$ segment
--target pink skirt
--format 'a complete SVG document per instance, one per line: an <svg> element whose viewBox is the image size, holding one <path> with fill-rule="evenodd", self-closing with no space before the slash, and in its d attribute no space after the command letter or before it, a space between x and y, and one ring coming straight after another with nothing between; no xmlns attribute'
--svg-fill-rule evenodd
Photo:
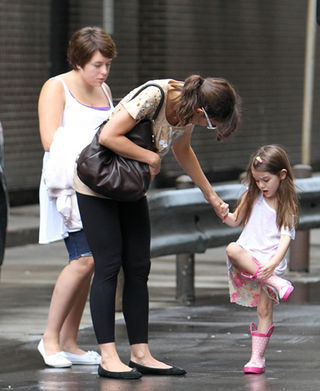
<svg viewBox="0 0 320 391"><path fill-rule="evenodd" d="M271 287L264 284L260 282L256 279L250 279L242 276L240 271L227 259L228 275L230 302L240 305L248 307L256 307L259 301L261 289L264 289L270 298L277 304L279 304L279 298L277 293Z"/></svg>

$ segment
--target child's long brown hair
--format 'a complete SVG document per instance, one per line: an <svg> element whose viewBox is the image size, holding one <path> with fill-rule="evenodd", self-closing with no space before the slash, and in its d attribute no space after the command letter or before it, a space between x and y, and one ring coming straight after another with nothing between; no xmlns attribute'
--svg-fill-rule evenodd
<svg viewBox="0 0 320 391"><path fill-rule="evenodd" d="M279 187L277 191L277 217L276 222L279 229L283 226L287 227L291 229L298 224L298 204L292 171L288 157L285 151L279 145L267 145L259 148L251 157L247 168L246 177L246 181L248 185L248 189L238 203L238 211L237 215L243 214L242 224L245 225L249 220L252 210L254 202L257 198L260 191L252 174L252 169L260 171L265 171L275 175L280 175L281 170L285 169L287 172L286 177L280 181ZM292 217L292 216L294 216L294 222Z"/></svg>

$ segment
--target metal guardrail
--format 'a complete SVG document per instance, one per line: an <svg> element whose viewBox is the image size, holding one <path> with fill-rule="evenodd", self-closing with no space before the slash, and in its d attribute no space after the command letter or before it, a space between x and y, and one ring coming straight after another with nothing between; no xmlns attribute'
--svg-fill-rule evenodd
<svg viewBox="0 0 320 391"><path fill-rule="evenodd" d="M320 227L320 177L311 177L313 178L296 179L295 182L298 195L299 199L299 223L298 230L305 230Z"/></svg>
<svg viewBox="0 0 320 391"><path fill-rule="evenodd" d="M152 194L148 196L152 232L151 247L151 257L178 254L185 254L185 263L183 267L177 265L177 271L189 277L187 292L181 292L183 302L191 302L194 289L190 285L190 275L193 275L192 269L192 259L190 262L190 256L196 253L204 253L207 249L226 245L237 238L241 231L241 227L230 227L222 223L215 214L211 206L204 198L200 190L196 188L179 190L170 190ZM295 182L299 200L300 218L298 230L307 230L320 227L320 177L296 179ZM219 196L230 205L230 210L232 210L245 188L240 184L227 184L213 187ZM177 275L177 282L182 280L186 277Z"/></svg>
<svg viewBox="0 0 320 391"><path fill-rule="evenodd" d="M172 254L191 253L203 253L209 248L221 246L236 238L240 232L240 228L231 228L222 223L215 214L212 207L204 198L201 192L198 188L175 190L170 190L154 194L148 197L152 231L151 250L152 257ZM223 200L233 207L245 188L241 185L232 185L216 186L215 190Z"/></svg>

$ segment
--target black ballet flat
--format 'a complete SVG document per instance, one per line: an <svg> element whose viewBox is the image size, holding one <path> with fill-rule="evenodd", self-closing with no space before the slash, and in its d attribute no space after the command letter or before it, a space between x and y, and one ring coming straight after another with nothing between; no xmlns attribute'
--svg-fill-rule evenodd
<svg viewBox="0 0 320 391"><path fill-rule="evenodd" d="M137 379L141 378L142 374L138 371L135 368L130 371L117 372L105 370L101 365L99 365L98 370L98 372L99 376L108 378L119 379L130 380Z"/></svg>
<svg viewBox="0 0 320 391"><path fill-rule="evenodd" d="M141 365L131 361L129 363L129 367L134 368L144 375L152 375L173 376L179 376L184 375L187 373L184 369L173 366L169 368L154 368Z"/></svg>

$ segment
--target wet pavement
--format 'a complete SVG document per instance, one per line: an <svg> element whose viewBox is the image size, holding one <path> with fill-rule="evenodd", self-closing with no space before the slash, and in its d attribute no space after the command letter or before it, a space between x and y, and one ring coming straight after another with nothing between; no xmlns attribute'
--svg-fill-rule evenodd
<svg viewBox="0 0 320 391"><path fill-rule="evenodd" d="M45 325L50 298L55 280L65 261L65 252L62 242L44 246L31 245L7 248L0 287L0 390L16 390L77 391L88 390L111 391L196 391L200 390L297 391L315 391L320 389L320 334L319 330L320 278L320 230L313 230L311 236L311 254L310 273L289 272L287 277L294 283L295 290L288 302L275 307L274 321L275 327L267 352L267 369L264 375L243 375L242 368L249 358L251 347L249 332L249 323L256 320L256 311L229 303L224 255L224 248L213 249L196 256L196 303L188 307L179 305L174 298L175 276L175 266L174 257L153 258L150 280L150 346L153 353L159 359L185 368L188 375L181 377L166 377L144 376L140 380L127 381L98 378L96 366L74 366L69 369L46 368L36 348ZM89 311L86 307L79 334L79 342L82 348L93 350L97 347L91 324ZM117 314L117 345L120 356L126 363L129 359L129 351L126 333L122 316Z"/></svg>
<svg viewBox="0 0 320 391"><path fill-rule="evenodd" d="M248 321L253 319L253 312L228 304L220 304L152 310L150 318L150 346L160 359L182 366L188 371L185 377L166 377L144 376L141 380L123 381L99 378L95 367L85 366L74 366L70 369L61 369L45 368L39 355L36 350L36 342L20 343L13 341L1 345L1 365L0 390L60 390L77 391L83 390L118 391L135 390L139 391L198 390L247 390L251 391L284 390L319 390L319 324L318 307L314 305L284 304L276 309L275 318L276 328L269 345L267 353L267 370L265 375L256 375L244 376L241 368L249 357L250 343L248 331ZM123 322L118 320L117 337L119 354L124 361L128 361L128 346ZM80 332L81 345L86 348L95 347L95 340L91 329L85 329Z"/></svg>

